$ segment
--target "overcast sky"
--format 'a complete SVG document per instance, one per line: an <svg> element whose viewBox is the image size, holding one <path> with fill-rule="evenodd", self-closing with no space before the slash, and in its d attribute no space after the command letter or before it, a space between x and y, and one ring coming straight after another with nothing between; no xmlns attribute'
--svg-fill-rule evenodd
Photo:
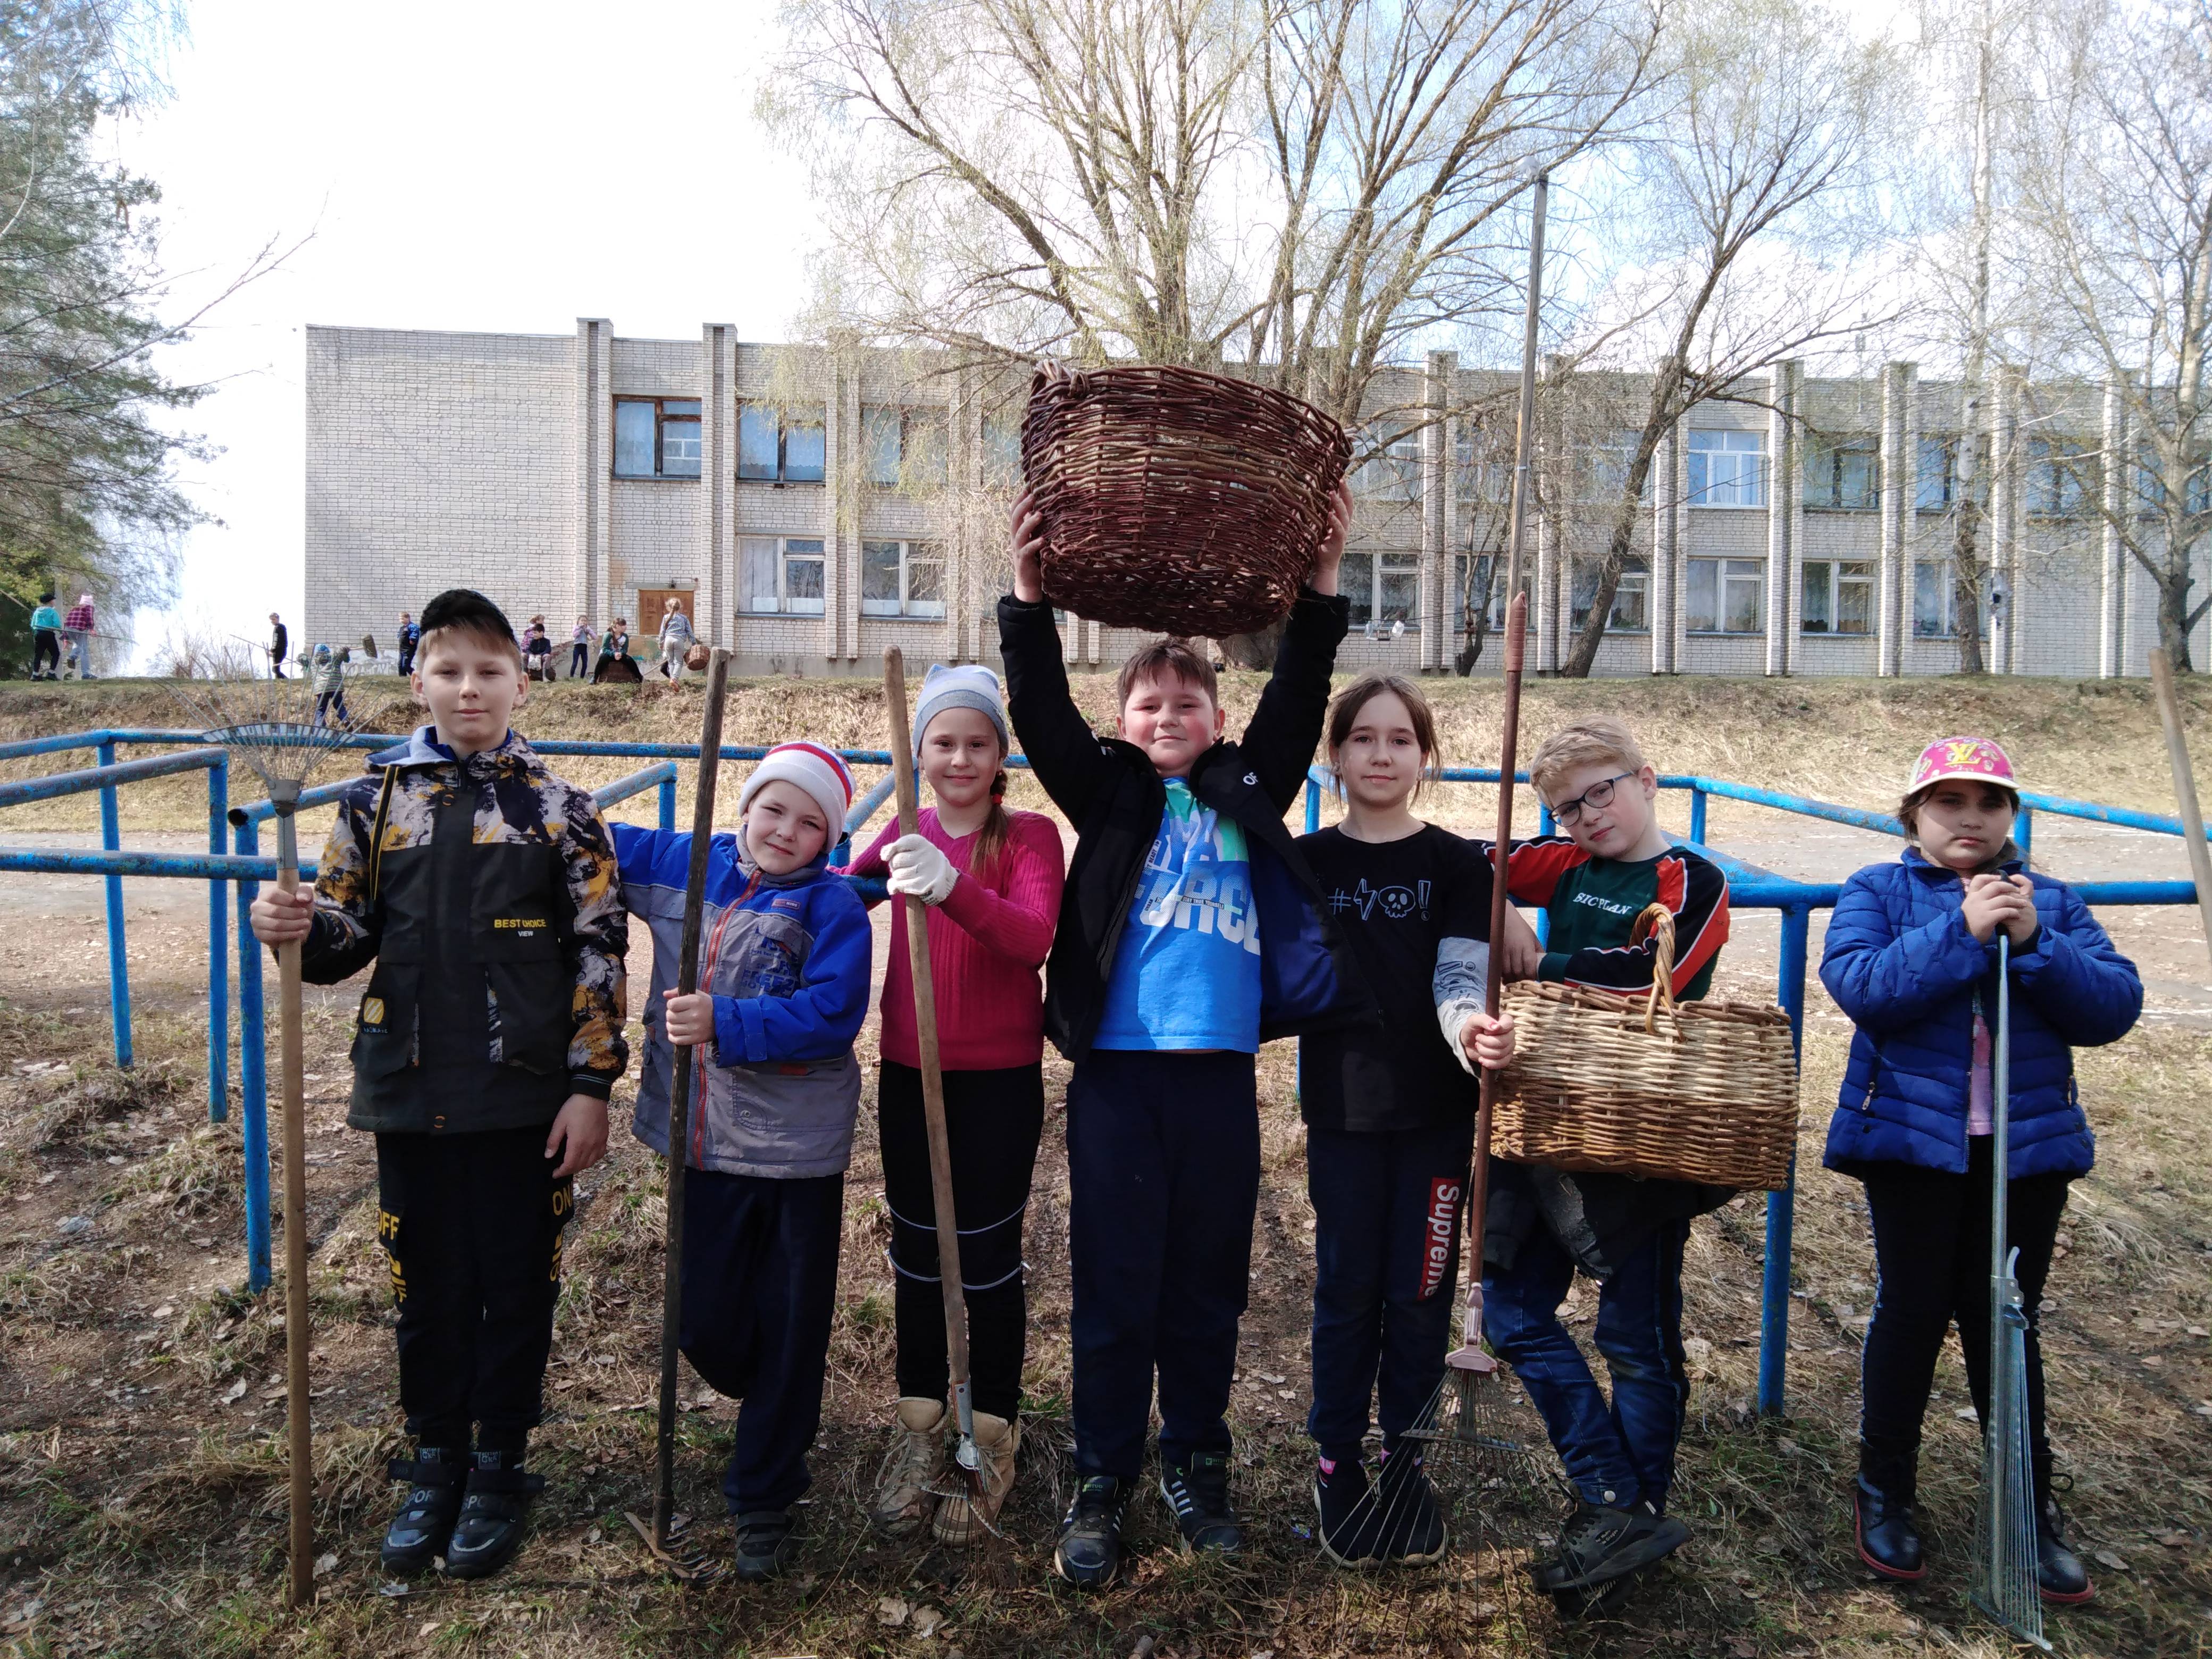
<svg viewBox="0 0 2212 1659"><path fill-rule="evenodd" d="M219 289L268 241L301 245L281 270L231 298L165 366L175 380L222 383L187 419L224 453L184 473L193 499L223 522L194 531L185 545L179 613L259 635L272 607L296 619L302 602L304 325L569 333L578 315L607 315L623 335L696 337L702 321L730 322L751 338L781 337L799 302L810 217L791 162L769 147L750 116L755 66L774 43L771 10L758 1L629 7L480 0L392 0L374 9L303 4L297 0L201 0L191 8L191 38L172 58L173 100L118 136L127 163L160 183L173 316ZM143 614L131 626L143 654L163 635L164 619Z"/></svg>

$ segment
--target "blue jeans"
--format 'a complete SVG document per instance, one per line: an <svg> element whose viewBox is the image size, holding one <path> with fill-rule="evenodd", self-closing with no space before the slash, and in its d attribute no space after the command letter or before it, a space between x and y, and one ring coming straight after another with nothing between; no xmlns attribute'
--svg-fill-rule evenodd
<svg viewBox="0 0 2212 1659"><path fill-rule="evenodd" d="M1340 1131L1310 1126L1307 1144L1308 1188L1316 1219L1312 1355L1313 1400L1307 1429L1326 1458L1356 1457L1370 1422L1370 1397L1379 1390L1377 1413L1387 1442L1393 1442L1419 1419L1443 1376L1445 1353L1455 1345L1459 1219L1466 1194L1473 1136L1471 1121L1453 1126L1381 1132Z"/></svg>
<svg viewBox="0 0 2212 1659"><path fill-rule="evenodd" d="M1513 1268L1485 1273L1485 1333L1492 1346L1511 1367L1542 1417L1569 1478L1586 1501L1624 1508L1642 1498L1663 1510L1673 1475L1675 1449L1685 1418L1688 1389L1680 1334L1680 1273L1688 1224L1686 1219L1665 1223L1601 1285L1594 1338L1611 1375L1613 1395L1609 1403L1577 1344L1555 1316L1576 1273L1571 1259L1540 1222L1520 1248Z"/></svg>

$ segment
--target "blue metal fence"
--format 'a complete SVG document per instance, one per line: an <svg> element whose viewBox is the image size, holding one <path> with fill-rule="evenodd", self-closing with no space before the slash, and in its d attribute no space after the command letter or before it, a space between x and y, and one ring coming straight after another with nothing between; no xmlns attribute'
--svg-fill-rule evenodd
<svg viewBox="0 0 2212 1659"><path fill-rule="evenodd" d="M270 1282L269 1172L262 955L251 933L248 914L260 882L276 878L276 860L258 855L258 825L273 814L266 801L228 810L223 751L210 750L117 763L116 746L202 744L199 732L125 727L0 744L0 760L94 749L98 767L0 785L0 808L98 788L101 798L102 850L0 848L0 871L98 874L106 880L107 931L118 1065L131 1064L128 983L120 882L125 875L206 879L210 884L210 1115L222 1117L228 1083L226 884L235 886L240 1016L240 1068L249 1284L257 1291ZM1776 994L1802 1053L1811 912L1834 907L1841 884L1796 881L1716 852L1707 842L1707 802L1714 796L1897 836L1904 828L1892 815L1695 775L1665 775L1660 787L1690 792L1690 835L1676 839L1717 863L1729 877L1732 908L1777 910L1782 928ZM120 849L115 793L120 785L204 768L209 770L210 851L206 855L126 852ZM1763 1413L1784 1410L1794 1215L1794 1182L1768 1197L1758 1407ZM532 744L541 755L646 759L658 763L594 792L602 806L657 788L660 827L675 827L676 762L697 759L698 745L550 740ZM2029 793L2024 808L2160 834L2181 835L2178 819ZM2195 904L2193 884L2181 881L2075 883L2075 890L2089 905ZM855 802L844 827L848 839L864 828L891 793L889 774ZM1304 816L1308 832L1319 829L1321 794L1331 779L1319 766L1309 771ZM1498 783L1497 769L1445 768L1437 775L1444 782ZM841 750L848 764L890 767L888 751ZM343 783L304 792L301 807L329 804ZM726 744L724 760L760 759L765 748ZM399 739L367 733L347 739L350 746L374 750ZM2022 811L2014 839L2027 850L2030 812ZM1539 832L1553 833L1552 814L1540 802ZM882 897L881 882L860 882L864 897ZM224 852L226 817L235 847Z"/></svg>

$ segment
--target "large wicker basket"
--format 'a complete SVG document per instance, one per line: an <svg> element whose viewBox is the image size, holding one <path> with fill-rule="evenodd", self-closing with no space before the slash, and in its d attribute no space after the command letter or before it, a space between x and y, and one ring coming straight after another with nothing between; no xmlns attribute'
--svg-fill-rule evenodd
<svg viewBox="0 0 2212 1659"><path fill-rule="evenodd" d="M1340 423L1288 394L1219 375L1175 367L1125 367L1035 379L1021 435L1024 475L1046 522L1043 588L1053 604L1100 623L1210 639L1258 630L1286 615L1327 529L1331 494L1345 473L1352 446Z"/></svg>
<svg viewBox="0 0 2212 1659"><path fill-rule="evenodd" d="M1778 1006L1710 1000L1677 1003L1672 995L1673 918L1664 906L1652 905L1638 919L1636 939L1656 928L1658 942L1653 989L1638 995L1524 981L1504 988L1501 1004L1516 1024L1516 1060L1501 1078L1493 1109L1491 1150L1498 1158L1562 1169L1689 1181L1729 1188L1779 1189L1788 1184L1796 1132L1798 1070L1788 1017Z"/></svg>

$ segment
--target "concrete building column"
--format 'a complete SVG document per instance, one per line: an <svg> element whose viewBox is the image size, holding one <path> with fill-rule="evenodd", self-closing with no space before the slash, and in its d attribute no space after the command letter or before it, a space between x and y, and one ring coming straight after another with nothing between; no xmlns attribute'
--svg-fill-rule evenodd
<svg viewBox="0 0 2212 1659"><path fill-rule="evenodd" d="M1671 512L1674 545L1672 557L1674 603L1670 624L1669 672L1680 674L1689 671L1691 665L1686 610L1686 563L1691 550L1691 518L1688 478L1688 449L1685 427L1678 421L1673 431L1670 470L1673 489Z"/></svg>
<svg viewBox="0 0 2212 1659"><path fill-rule="evenodd" d="M860 441L860 371L848 344L833 343L830 352L830 386L825 404L825 483L823 492L824 586L823 654L834 665L841 659L857 659L860 617L859 548L860 470L864 459Z"/></svg>
<svg viewBox="0 0 2212 1659"><path fill-rule="evenodd" d="M1793 508L1796 477L1795 410L1799 366L1795 362L1778 363L1769 376L1768 548L1765 617L1765 674L1780 677L1794 672L1798 582L1796 574L1803 557Z"/></svg>
<svg viewBox="0 0 2212 1659"><path fill-rule="evenodd" d="M2018 536L2021 461L2019 428L2021 378L2019 369L2007 364L1997 370L1990 405L1990 454L1988 514L1986 526L1993 592L2000 598L1991 611L1991 665L1996 673L2015 674L2024 672L2021 574Z"/></svg>
<svg viewBox="0 0 2212 1659"><path fill-rule="evenodd" d="M1444 665L1451 628L1445 597L1451 546L1451 512L1454 498L1455 422L1450 414L1457 363L1455 353L1442 350L1428 352L1422 386L1425 422L1422 434L1422 498L1420 558L1417 585L1420 634L1418 662L1421 672L1437 672Z"/></svg>
<svg viewBox="0 0 2212 1659"><path fill-rule="evenodd" d="M738 411L736 398L736 331L730 325L702 325L699 378L702 402L702 477L695 499L696 566L705 573L702 587L707 615L694 617L695 632L713 647L726 647L734 644L735 480Z"/></svg>
<svg viewBox="0 0 2212 1659"><path fill-rule="evenodd" d="M612 408L611 365L612 327L610 319L579 318L576 324L574 368L574 395L575 527L574 564L577 611L590 617L595 627L603 631L612 621L608 583L611 535Z"/></svg>
<svg viewBox="0 0 2212 1659"><path fill-rule="evenodd" d="M1882 371L1880 494L1881 549L1877 591L1877 675L1892 678L1902 672L1905 635L1911 617L1910 574L1905 541L1913 500L1911 406L1917 399L1917 374L1912 364L1893 361Z"/></svg>
<svg viewBox="0 0 2212 1659"><path fill-rule="evenodd" d="M1675 507L1675 429L1669 428L1661 438L1651 465L1652 522L1649 622L1650 672L1654 674L1674 672L1675 632L1673 621L1680 605L1675 577L1676 532Z"/></svg>
<svg viewBox="0 0 2212 1659"><path fill-rule="evenodd" d="M2127 587L2130 563L2121 535L2120 522L2125 509L2130 446L2127 402L2128 381L2126 378L2106 384L2104 395L2100 537L2101 553L2099 672L2100 678L2118 678L2126 673Z"/></svg>

